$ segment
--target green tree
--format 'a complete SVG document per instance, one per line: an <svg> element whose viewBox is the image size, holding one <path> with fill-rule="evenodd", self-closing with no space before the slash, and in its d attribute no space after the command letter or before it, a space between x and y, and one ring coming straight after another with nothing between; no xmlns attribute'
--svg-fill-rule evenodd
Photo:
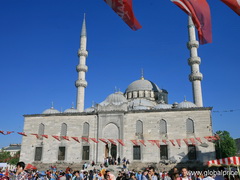
<svg viewBox="0 0 240 180"><path fill-rule="evenodd" d="M236 144L233 138L231 137L229 132L227 131L217 131L216 134L217 135L220 137L220 140L215 141L216 157L218 159L229 157L235 156L237 151Z"/></svg>
<svg viewBox="0 0 240 180"><path fill-rule="evenodd" d="M19 161L20 153L20 151L19 151L7 162L10 164L16 165Z"/></svg>
<svg viewBox="0 0 240 180"><path fill-rule="evenodd" d="M0 151L0 162L7 162L11 157L10 152Z"/></svg>

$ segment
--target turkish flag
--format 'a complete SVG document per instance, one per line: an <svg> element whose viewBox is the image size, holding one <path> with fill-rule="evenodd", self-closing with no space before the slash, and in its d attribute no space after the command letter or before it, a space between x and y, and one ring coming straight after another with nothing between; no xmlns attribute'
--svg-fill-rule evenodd
<svg viewBox="0 0 240 180"><path fill-rule="evenodd" d="M142 27L139 23L137 19L135 18L132 6L132 0L104 0L123 20L131 29L135 31L136 30L140 29Z"/></svg>
<svg viewBox="0 0 240 180"><path fill-rule="evenodd" d="M210 8L206 0L170 0L186 13L191 16L195 26L196 27L198 31L198 35L200 43L201 44L211 43L212 41L212 30L211 21Z"/></svg>
<svg viewBox="0 0 240 180"><path fill-rule="evenodd" d="M235 10L235 14L236 12L240 17L240 0L221 0L221 1L231 8L234 12Z"/></svg>

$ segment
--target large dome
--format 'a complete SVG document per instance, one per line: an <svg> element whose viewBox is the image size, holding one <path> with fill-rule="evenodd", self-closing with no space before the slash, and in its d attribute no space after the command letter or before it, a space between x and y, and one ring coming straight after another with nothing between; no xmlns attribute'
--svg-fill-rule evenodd
<svg viewBox="0 0 240 180"><path fill-rule="evenodd" d="M160 91L159 87L154 83L148 80L142 79L138 80L137 80L131 83L126 90L126 94L127 92L138 91L144 90L151 91Z"/></svg>

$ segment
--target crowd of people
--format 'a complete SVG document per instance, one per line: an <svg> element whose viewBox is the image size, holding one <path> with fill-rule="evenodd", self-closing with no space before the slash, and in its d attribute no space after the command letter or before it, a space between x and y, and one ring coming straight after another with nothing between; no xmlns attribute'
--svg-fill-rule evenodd
<svg viewBox="0 0 240 180"><path fill-rule="evenodd" d="M66 168L66 170L58 170L57 167L50 167L50 169L46 171L28 170L25 169L25 162L19 162L15 171L6 171L0 174L0 180L240 180L238 175L231 176L215 175L208 173L206 174L202 173L194 174L186 168L181 168L181 170L175 168L169 172L156 171L154 167L147 167L141 171L129 170L127 168L123 168L117 172L112 172L104 165L97 166L93 161L91 164L93 168L92 170L88 170L88 164L84 163L81 170L74 170L69 167ZM126 158L124 163L122 164L126 164ZM219 170L224 170L223 168Z"/></svg>

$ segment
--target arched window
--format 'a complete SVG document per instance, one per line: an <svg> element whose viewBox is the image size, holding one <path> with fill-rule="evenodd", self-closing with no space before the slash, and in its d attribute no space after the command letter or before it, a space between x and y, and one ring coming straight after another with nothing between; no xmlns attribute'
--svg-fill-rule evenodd
<svg viewBox="0 0 240 180"><path fill-rule="evenodd" d="M66 123L62 123L61 130L61 135L59 136L67 136L67 124Z"/></svg>
<svg viewBox="0 0 240 180"><path fill-rule="evenodd" d="M187 133L194 133L194 121L190 119L187 119L186 124L186 129Z"/></svg>
<svg viewBox="0 0 240 180"><path fill-rule="evenodd" d="M44 133L45 127L43 123L39 124L38 134L41 135L45 134Z"/></svg>
<svg viewBox="0 0 240 180"><path fill-rule="evenodd" d="M89 135L89 127L90 127L89 123L85 122L83 125L83 135L81 136L88 137Z"/></svg>
<svg viewBox="0 0 240 180"><path fill-rule="evenodd" d="M164 120L160 120L160 134L167 134L167 122Z"/></svg>
<svg viewBox="0 0 240 180"><path fill-rule="evenodd" d="M136 134L138 135L142 135L143 133L143 122L140 120L139 119L136 123Z"/></svg>

